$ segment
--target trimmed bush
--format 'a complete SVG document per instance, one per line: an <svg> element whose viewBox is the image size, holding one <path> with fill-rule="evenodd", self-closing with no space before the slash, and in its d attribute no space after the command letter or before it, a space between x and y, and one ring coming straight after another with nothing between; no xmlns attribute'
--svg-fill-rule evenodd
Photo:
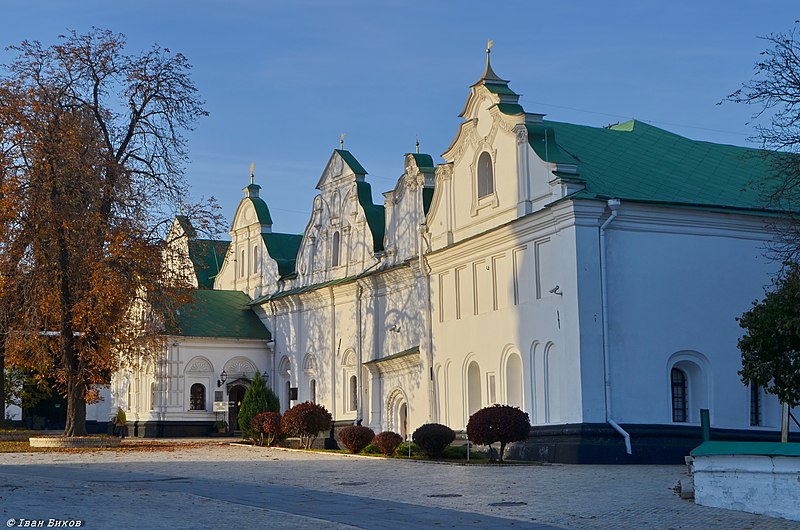
<svg viewBox="0 0 800 530"><path fill-rule="evenodd" d="M530 422L528 414L516 407L496 404L479 410L471 416L467 425L467 435L472 443L489 446L491 455L491 443L500 442L499 460L503 463L503 457L506 444L527 439L530 431Z"/></svg>
<svg viewBox="0 0 800 530"><path fill-rule="evenodd" d="M238 427L242 432L244 437L253 439L255 442L258 436L253 430L251 426L252 419L258 414L265 412L279 412L280 408L279 400L273 391L265 385L260 373L256 372L250 385L246 390L238 415Z"/></svg>
<svg viewBox="0 0 800 530"><path fill-rule="evenodd" d="M353 425L341 429L338 436L340 441L351 453L356 454L360 452L369 445L371 441L375 438L375 434L373 430L367 427L358 425Z"/></svg>
<svg viewBox="0 0 800 530"><path fill-rule="evenodd" d="M251 428L257 437L256 441L257 445L264 446L273 446L281 436L280 424L281 416L278 412L264 412L255 416L251 422Z"/></svg>
<svg viewBox="0 0 800 530"><path fill-rule="evenodd" d="M413 432L412 439L415 444L422 448L428 457L432 459L438 459L446 447L455 440L455 432L447 426L436 423L424 424Z"/></svg>
<svg viewBox="0 0 800 530"><path fill-rule="evenodd" d="M384 431L377 435L374 439L372 443L379 449L381 453L387 456L392 456L403 441L402 436L392 431Z"/></svg>
<svg viewBox="0 0 800 530"><path fill-rule="evenodd" d="M320 432L329 430L332 422L331 414L321 405L308 401L296 405L285 412L280 422L281 431L290 436L296 436L300 438L302 448L309 449Z"/></svg>

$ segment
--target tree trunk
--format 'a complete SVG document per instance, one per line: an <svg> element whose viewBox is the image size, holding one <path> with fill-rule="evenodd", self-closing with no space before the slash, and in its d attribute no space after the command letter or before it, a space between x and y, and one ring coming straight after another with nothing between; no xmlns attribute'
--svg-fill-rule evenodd
<svg viewBox="0 0 800 530"><path fill-rule="evenodd" d="M499 462L502 463L504 462L504 451L506 443L501 441L500 444L499 458Z"/></svg>
<svg viewBox="0 0 800 530"><path fill-rule="evenodd" d="M66 398L67 410L64 436L87 436L86 425L86 404L84 398L84 386L76 381L69 381Z"/></svg>
<svg viewBox="0 0 800 530"><path fill-rule="evenodd" d="M62 228L59 239L60 247L58 265L60 276L60 285L61 319L60 326L62 363L65 369L67 391L65 396L67 407L66 415L65 436L86 436L86 411L85 394L86 386L83 380L84 374L75 347L75 338L72 323L72 292L70 280L70 254Z"/></svg>
<svg viewBox="0 0 800 530"><path fill-rule="evenodd" d="M0 416L0 427L4 426L6 405L5 398L5 349L4 344L0 344Z"/></svg>

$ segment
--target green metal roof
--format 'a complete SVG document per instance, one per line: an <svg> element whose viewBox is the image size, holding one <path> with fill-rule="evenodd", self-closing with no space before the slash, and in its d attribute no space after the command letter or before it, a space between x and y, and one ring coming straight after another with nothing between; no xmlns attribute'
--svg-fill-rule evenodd
<svg viewBox="0 0 800 530"><path fill-rule="evenodd" d="M199 288L204 289L212 289L215 277L220 271L230 244L230 242L205 239L188 239L189 258L193 265Z"/></svg>
<svg viewBox="0 0 800 530"><path fill-rule="evenodd" d="M265 201L259 197L248 197L254 206L259 223L263 225L272 225L273 223L268 207Z"/></svg>
<svg viewBox="0 0 800 530"><path fill-rule="evenodd" d="M417 355L420 351L419 345L417 345L397 353L392 354L388 356L373 360L362 363L366 365L373 364L378 364L394 360L415 354L416 353Z"/></svg>
<svg viewBox="0 0 800 530"><path fill-rule="evenodd" d="M295 271L295 267L297 256L302 240L303 235L276 233L264 233L262 237L267 248L270 257L277 262L280 277L283 278L291 274Z"/></svg>
<svg viewBox="0 0 800 530"><path fill-rule="evenodd" d="M428 154L417 153L413 153L412 155L419 170L424 173L435 172L435 167L432 156Z"/></svg>
<svg viewBox="0 0 800 530"><path fill-rule="evenodd" d="M758 442L706 441L694 449L689 453L693 456L726 455L751 455L774 456L791 456L795 457L800 456L800 443Z"/></svg>
<svg viewBox="0 0 800 530"><path fill-rule="evenodd" d="M364 212L373 237L373 249L375 253L384 250L384 244L383 242L385 230L385 207L373 204L370 184L364 181L357 181L357 196Z"/></svg>
<svg viewBox="0 0 800 530"><path fill-rule="evenodd" d="M507 95L516 96L518 95L509 87L505 83L501 83L483 82L486 89L495 94L502 95Z"/></svg>
<svg viewBox="0 0 800 530"><path fill-rule="evenodd" d="M500 103L496 105L499 110L503 113L509 115L515 115L524 114L525 111L521 105L514 103Z"/></svg>
<svg viewBox="0 0 800 530"><path fill-rule="evenodd" d="M194 300L176 310L176 327L167 328L167 334L189 337L210 337L269 340L271 335L254 312L248 307L249 297L240 291L212 290L194 290L189 293Z"/></svg>
<svg viewBox="0 0 800 530"><path fill-rule="evenodd" d="M541 124L527 125L530 144L540 158L550 162L576 164L579 174L570 177L584 181L586 188L573 197L601 199L615 198L640 201L728 208L763 209L765 206L761 192L752 185L773 173L769 157L782 155L755 149L692 140L639 121L631 121L609 128L603 128L546 121Z"/></svg>
<svg viewBox="0 0 800 530"><path fill-rule="evenodd" d="M336 149L335 152L339 154L355 174L360 175L366 175L367 172L350 152L346 150Z"/></svg>

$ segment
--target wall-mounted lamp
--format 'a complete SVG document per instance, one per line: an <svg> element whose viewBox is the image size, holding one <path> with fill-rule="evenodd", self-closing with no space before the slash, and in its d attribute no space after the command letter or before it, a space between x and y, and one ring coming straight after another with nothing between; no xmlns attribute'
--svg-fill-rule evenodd
<svg viewBox="0 0 800 530"><path fill-rule="evenodd" d="M218 388L222 386L225 382L227 379L227 375L226 371L223 370L221 373L217 382L217 386Z"/></svg>
<svg viewBox="0 0 800 530"><path fill-rule="evenodd" d="M265 383L268 383L269 381L269 373L265 370L262 375L262 377Z"/></svg>
<svg viewBox="0 0 800 530"><path fill-rule="evenodd" d="M549 291L549 293L561 296L563 296L563 293L559 285L557 285Z"/></svg>

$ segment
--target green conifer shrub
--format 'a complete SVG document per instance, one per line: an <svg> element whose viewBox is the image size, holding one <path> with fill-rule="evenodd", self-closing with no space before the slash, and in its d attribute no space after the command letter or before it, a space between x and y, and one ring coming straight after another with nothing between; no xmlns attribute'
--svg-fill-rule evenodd
<svg viewBox="0 0 800 530"><path fill-rule="evenodd" d="M258 435L253 430L251 424L253 418L257 415L263 412L279 412L280 408L279 400L275 394L270 388L266 386L258 371L246 391L240 408L238 412L238 425L243 434L243 437L252 439L257 442Z"/></svg>
<svg viewBox="0 0 800 530"><path fill-rule="evenodd" d="M455 440L455 432L447 426L436 423L422 425L412 433L412 439L415 444L422 448L428 457L435 460L439 458L446 447Z"/></svg>
<svg viewBox="0 0 800 530"><path fill-rule="evenodd" d="M351 453L355 454L359 453L370 444L375 437L375 434L373 430L367 427L358 425L353 425L341 429L338 436L340 441Z"/></svg>

